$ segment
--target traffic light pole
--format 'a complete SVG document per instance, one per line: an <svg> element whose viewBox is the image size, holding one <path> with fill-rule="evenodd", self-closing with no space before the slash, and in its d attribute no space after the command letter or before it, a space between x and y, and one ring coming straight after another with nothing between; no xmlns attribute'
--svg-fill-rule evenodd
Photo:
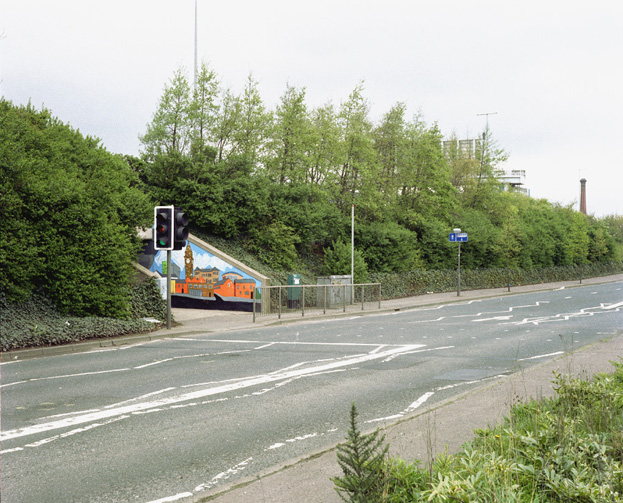
<svg viewBox="0 0 623 503"><path fill-rule="evenodd" d="M170 206L156 206L154 209L154 248L157 252L167 250L166 275L167 323L167 329L171 328L171 285L171 250L182 250L186 243L188 236L188 217L180 207Z"/></svg>
<svg viewBox="0 0 623 503"><path fill-rule="evenodd" d="M171 329L171 250L167 250L167 292L167 329Z"/></svg>

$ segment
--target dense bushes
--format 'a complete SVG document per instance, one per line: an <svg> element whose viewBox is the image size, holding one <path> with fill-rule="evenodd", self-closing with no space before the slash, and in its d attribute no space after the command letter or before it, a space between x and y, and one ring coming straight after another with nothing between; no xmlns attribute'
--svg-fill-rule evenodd
<svg viewBox="0 0 623 503"><path fill-rule="evenodd" d="M93 138L83 136L51 116L47 110L37 111L30 106L17 107L2 99L0 105L0 218L3 228L0 252L0 290L9 302L23 301L42 288L60 312L80 316L101 316L124 317L129 313L127 289L133 274L132 264L140 245L136 237L136 227L146 223L151 213L146 195L134 186L137 181L127 163L121 157L110 154Z"/></svg>
<svg viewBox="0 0 623 503"><path fill-rule="evenodd" d="M592 275L592 266L623 261L623 224L618 216L600 220L548 202L501 190L497 174L507 155L497 147L488 129L483 134L483 145L465 159L457 148L447 150L439 127L426 125L419 116L408 121L403 104L396 104L376 125L371 119L361 83L338 108L328 104L312 110L305 104L305 90L288 86L276 111L266 111L253 78L240 96L219 92L216 74L203 65L198 83L200 92L193 93L182 71L175 74L143 139L142 158L109 154L96 138L84 137L49 113L0 101L0 212L4 232L0 247L0 291L8 302L24 302L35 292L43 292L63 315L128 318L131 307L127 288L133 276L131 264L140 248L135 228L151 225L154 205L171 204L182 206L190 218L193 232L235 241L252 260L244 262L267 273L275 283L285 283L289 272L300 273L308 284L321 274L349 274L349 246L354 210L355 280L381 282L387 298L453 289L456 247L448 242L448 233L456 226L469 233L469 243L462 248L463 289L506 286L508 266L512 285Z"/></svg>
<svg viewBox="0 0 623 503"><path fill-rule="evenodd" d="M4 295L0 295L0 306L2 331L0 333L0 351L73 343L93 338L105 338L149 331L161 325L152 321L147 321L143 318L153 318L159 320L166 320L166 304L162 299L159 288L152 279L130 288L132 316L127 319L118 319L107 317L78 317L61 314L50 300L42 294L35 294L25 301L9 303Z"/></svg>
<svg viewBox="0 0 623 503"><path fill-rule="evenodd" d="M371 499L361 495L351 483L347 501L361 503L381 501L392 503L412 501L469 502L513 502L540 503L565 501L582 502L620 502L623 493L623 365L618 361L614 374L598 374L591 382L557 375L554 382L558 395L551 399L532 400L514 406L504 424L492 429L477 430L475 439L456 454L439 456L424 470L419 461L408 463L399 459L387 459L381 466L371 452L368 458L376 463L366 463L367 459L357 459L359 465L364 467L363 473L358 474L358 480L366 481L368 487L379 488ZM342 477L336 481L336 490L343 492Z"/></svg>
<svg viewBox="0 0 623 503"><path fill-rule="evenodd" d="M461 289L468 290L506 287L509 283L513 286L526 285L553 282L578 280L582 278L604 276L623 272L623 262L585 264L581 266L574 265L525 270L512 268L508 269L502 268L461 270ZM457 270L418 270L404 273L373 273L369 275L369 282L382 283L382 290L383 298L387 299L404 297L432 292L446 292L456 290L457 286Z"/></svg>
<svg viewBox="0 0 623 503"><path fill-rule="evenodd" d="M482 133L482 143L469 152L463 150L457 137L445 137L435 124L428 126L418 115L409 121L404 103L397 103L376 122L371 119L362 82L337 107L330 104L311 109L306 102L306 89L288 85L275 110L266 110L257 83L251 77L239 97L219 88L216 72L204 64L195 94L183 70L176 71L166 89L143 139L141 174L146 190L157 203L183 205L195 230L223 237L244 236L246 247L273 269L290 269L297 266L294 251L301 255L350 241L351 215L354 210L355 249L363 255L369 273L395 273L418 269L441 270L453 268L455 251L448 241L448 233L457 226L469 234L469 245L464 248L463 263L465 270L504 267L528 269L623 260L623 237L620 220L613 218L603 222L562 206L503 189L499 175L508 155L497 145L489 128Z"/></svg>

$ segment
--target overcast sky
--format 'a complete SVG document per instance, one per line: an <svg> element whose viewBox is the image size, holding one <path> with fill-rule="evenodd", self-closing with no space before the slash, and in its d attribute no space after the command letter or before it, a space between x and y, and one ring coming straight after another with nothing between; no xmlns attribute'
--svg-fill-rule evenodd
<svg viewBox="0 0 623 503"><path fill-rule="evenodd" d="M375 122L397 102L407 103L409 116L420 112L427 123L437 122L444 134L473 139L485 128L487 112L490 127L500 146L511 155L504 168L526 170L526 184L532 196L579 207L580 178L587 178L587 211L598 216L623 213L623 169L621 158L623 128L623 3L619 0L468 0L316 0L302 3L295 0L198 0L198 57L216 71L224 87L240 92L252 72L267 107L273 109L288 84L306 88L310 108L332 101L337 107L362 79ZM0 86L3 96L14 103L48 107L56 117L84 133L100 138L109 152L139 155L139 136L146 131L164 87L178 67L185 67L192 79L194 60L194 0L0 0Z"/></svg>

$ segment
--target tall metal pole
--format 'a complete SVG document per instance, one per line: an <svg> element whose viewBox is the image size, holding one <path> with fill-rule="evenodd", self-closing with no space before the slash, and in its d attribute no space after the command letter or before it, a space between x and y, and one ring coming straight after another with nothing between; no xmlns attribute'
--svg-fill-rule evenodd
<svg viewBox="0 0 623 503"><path fill-rule="evenodd" d="M351 211L351 286L352 284L351 291L351 303L355 302L354 301L354 204L352 204Z"/></svg>
<svg viewBox="0 0 623 503"><path fill-rule="evenodd" d="M457 285L457 296L460 296L460 278L461 272L460 274L461 268L461 243L459 240L458 245L458 264Z"/></svg>
<svg viewBox="0 0 623 503"><path fill-rule="evenodd" d="M194 52L194 87L196 90L197 82L197 56L198 52L197 47L197 31L198 33L197 24L197 0L195 0L195 29Z"/></svg>

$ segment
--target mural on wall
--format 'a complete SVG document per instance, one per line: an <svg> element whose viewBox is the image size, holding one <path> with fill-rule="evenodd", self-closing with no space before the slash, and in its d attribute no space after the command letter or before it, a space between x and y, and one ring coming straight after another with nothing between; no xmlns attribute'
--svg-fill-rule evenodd
<svg viewBox="0 0 623 503"><path fill-rule="evenodd" d="M253 310L254 295L257 295L256 303L261 299L259 292L261 285L258 281L200 247L188 241L185 249L172 251L171 262L171 291L172 307L211 309L224 309L248 311ZM156 251L148 268L164 279L167 275L167 251Z"/></svg>

